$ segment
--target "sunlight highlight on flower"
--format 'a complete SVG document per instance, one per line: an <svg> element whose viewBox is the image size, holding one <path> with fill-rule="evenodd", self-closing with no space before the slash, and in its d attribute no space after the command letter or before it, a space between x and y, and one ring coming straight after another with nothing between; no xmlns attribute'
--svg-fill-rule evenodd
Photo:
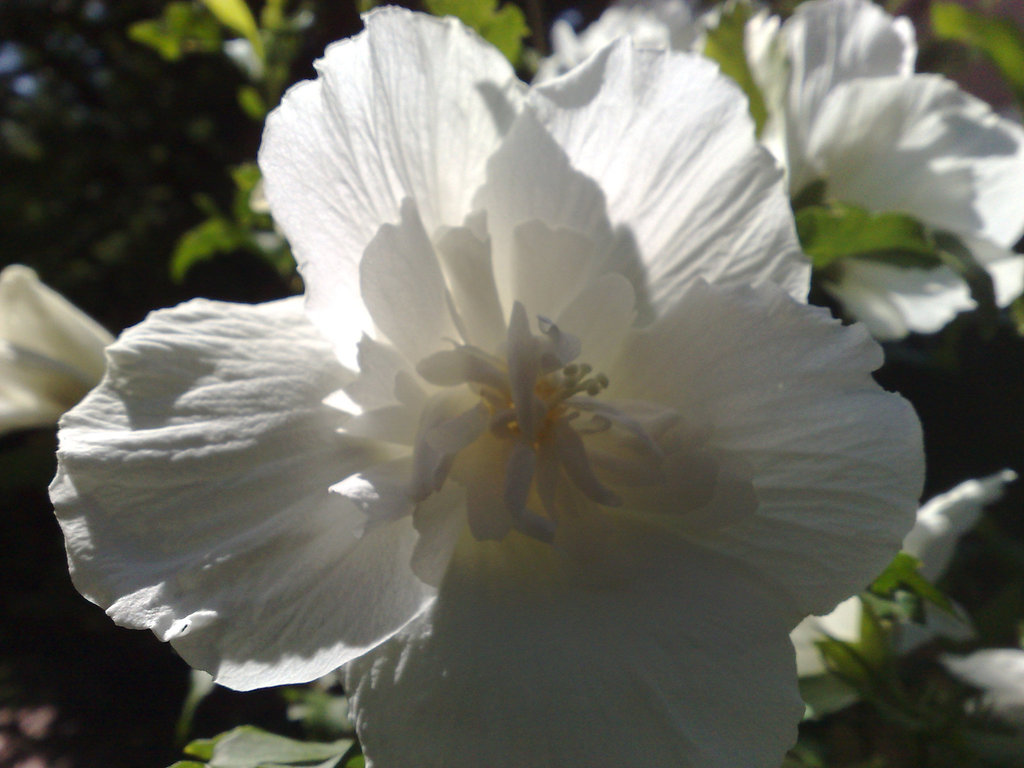
<svg viewBox="0 0 1024 768"><path fill-rule="evenodd" d="M566 77L527 89L499 53L458 23L387 8L367 15L364 33L328 47L315 79L295 86L268 120L260 155L268 202L293 248L307 288L305 298L252 306L196 301L155 313L110 348L111 374L64 422L53 496L77 587L121 625L150 629L223 684L242 689L310 680L342 665L356 726L370 766L603 765L642 755L653 765L778 766L802 714L788 630L805 614L827 611L887 563L910 524L923 475L919 426L909 405L872 381L881 351L861 327L845 327L805 302L809 268L799 249L781 175L755 138L742 94L711 65L697 57L612 43Z"/></svg>

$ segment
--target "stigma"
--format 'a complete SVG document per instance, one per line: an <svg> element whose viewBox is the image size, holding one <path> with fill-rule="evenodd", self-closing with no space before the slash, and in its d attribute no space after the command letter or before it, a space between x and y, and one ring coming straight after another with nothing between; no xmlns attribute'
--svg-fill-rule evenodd
<svg viewBox="0 0 1024 768"><path fill-rule="evenodd" d="M587 503L615 507L623 500L599 478L587 450L586 440L624 425L629 441L639 445L645 459L659 460L661 452L653 438L612 406L598 406L597 397L611 385L607 376L576 360L581 348L580 340L539 316L533 332L524 305L514 302L504 342L493 354L467 344L429 355L416 366L422 379L441 389L423 415L413 452L414 475L409 492L419 502L440 489L449 478L465 486L471 529L478 538L501 538L511 528L548 542L553 539L559 518ZM462 410L455 404L471 402L471 406ZM487 486L501 493L487 493Z"/></svg>

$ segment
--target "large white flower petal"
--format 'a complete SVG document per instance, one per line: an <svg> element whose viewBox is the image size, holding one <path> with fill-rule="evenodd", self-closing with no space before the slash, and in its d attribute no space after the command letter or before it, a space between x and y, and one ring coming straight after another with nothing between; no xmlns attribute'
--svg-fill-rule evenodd
<svg viewBox="0 0 1024 768"><path fill-rule="evenodd" d="M531 109L520 114L502 144L487 163L487 181L475 198L475 205L487 213L487 227L491 238L493 267L498 290L507 314L514 300L522 300L531 312L554 312L553 308L534 308L533 292L561 292L566 301L582 286L588 276L600 271L603 259L615 245L604 193L593 179L573 168L565 152L541 124ZM564 233L561 237L578 239L580 243L571 248L569 253L523 253L527 237L536 245L546 233L545 252L553 246L550 233L538 232L538 223ZM555 286L547 285L552 272L560 274ZM521 295L524 288L530 295Z"/></svg>
<svg viewBox="0 0 1024 768"><path fill-rule="evenodd" d="M78 401L102 376L104 368L103 348L114 340L103 328L59 294L42 283L32 269L21 265L11 265L0 271L0 433L13 429L54 424L59 416Z"/></svg>
<svg viewBox="0 0 1024 768"><path fill-rule="evenodd" d="M515 534L501 543L462 541L433 607L392 641L348 666L346 673L358 730L371 766L415 765L423 768L542 765L564 768L636 764L711 768L776 767L792 741L803 707L796 692L793 655L774 588L737 563L657 531L622 527L603 544L606 557L589 563L600 584L577 578L574 561L560 561L556 550Z"/></svg>
<svg viewBox="0 0 1024 768"><path fill-rule="evenodd" d="M455 337L456 333L448 306L446 284L438 261L413 201L409 198L402 203L401 222L397 225L385 224L367 247L359 268L361 295L374 323L409 360L414 362L437 350L444 339Z"/></svg>
<svg viewBox="0 0 1024 768"><path fill-rule="evenodd" d="M847 314L863 322L874 338L884 341L901 339L911 332L933 333L941 329L959 313L973 309L976 305L964 280L947 267L932 269L905 268L865 259L850 258L839 264L839 277L837 281L824 280L824 288L839 300Z"/></svg>
<svg viewBox="0 0 1024 768"><path fill-rule="evenodd" d="M600 371L620 347L636 316L634 290L629 281L619 274L606 274L590 283L557 317L556 321L559 328L579 338L582 344L580 358Z"/></svg>
<svg viewBox="0 0 1024 768"><path fill-rule="evenodd" d="M696 283L681 294L673 311L628 340L624 355L610 371L609 396L646 400L676 409L685 417L712 428L708 446L743 460L752 468L754 487L760 503L757 513L728 528L706 535L705 539L785 582L801 605L803 615L827 613L840 599L860 591L889 561L912 522L923 479L923 460L919 423L909 403L882 390L870 376L882 362L881 351L861 326L843 327L824 310L799 304L768 287L755 291Z"/></svg>
<svg viewBox="0 0 1024 768"><path fill-rule="evenodd" d="M714 64L689 54L634 49L628 40L619 40L565 76L532 89L529 98L549 131L564 149L575 168L600 181L612 225L628 227L636 242L647 272L649 297L657 309L665 306L696 275L718 282L752 284L769 281L782 285L796 298L805 300L810 270L796 239L788 199L771 155L757 145L745 98Z"/></svg>
<svg viewBox="0 0 1024 768"><path fill-rule="evenodd" d="M485 163L516 114L521 85L504 56L452 18L440 19L389 7L366 15L366 30L354 38L333 44L318 63L319 79L295 85L268 119L259 157L273 214L289 238L306 283L311 317L349 362L356 342L368 319L362 309L355 267L381 223L397 222L402 199L413 198L431 235L440 224L461 225L477 187L482 183Z"/></svg>
<svg viewBox="0 0 1024 768"><path fill-rule="evenodd" d="M109 348L110 369L102 384L62 420L58 474L50 491L65 535L73 578L78 589L125 626L148 628L171 642L189 663L214 673L222 684L243 689L315 678L384 640L430 602L432 591L411 574L409 563L417 537L408 518L355 536L366 520L355 507L327 488L368 463L365 447L337 433L344 416L320 401L351 376L335 362L330 347L306 320L299 299L253 306L197 301L154 314Z"/></svg>
<svg viewBox="0 0 1024 768"><path fill-rule="evenodd" d="M954 82L933 75L860 79L835 87L824 100L808 133L807 153L813 166L825 177L831 197L879 211L904 211L940 229L988 239L997 245L1012 246L1024 228L1024 129L994 114L987 104L959 90Z"/></svg>
<svg viewBox="0 0 1024 768"><path fill-rule="evenodd" d="M755 75L762 90L769 94L768 146L787 167L792 192L797 193L816 178L813 166L808 164L810 135L825 100L835 87L855 79L893 76L908 77L912 75L917 51L914 30L910 20L902 17L895 19L868 0L814 0L801 5L781 28L780 35L788 66L782 70L770 56L751 60L751 64L759 68ZM767 28L756 16L746 28L757 37ZM785 92L780 96L778 91L781 84Z"/></svg>
<svg viewBox="0 0 1024 768"><path fill-rule="evenodd" d="M894 18L869 0L813 0L799 6L783 28L791 64L789 98L795 125L805 125L817 113L829 91L841 83L860 78L895 76L908 76L913 73L917 49L912 21L904 17Z"/></svg>

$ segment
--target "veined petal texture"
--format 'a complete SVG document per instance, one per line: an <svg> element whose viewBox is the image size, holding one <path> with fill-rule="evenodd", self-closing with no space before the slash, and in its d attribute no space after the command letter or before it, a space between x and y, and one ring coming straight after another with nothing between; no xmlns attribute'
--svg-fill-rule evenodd
<svg viewBox="0 0 1024 768"><path fill-rule="evenodd" d="M355 507L327 489L333 482L369 461L358 442L338 440L341 415L320 401L350 377L303 314L300 298L253 306L196 301L152 315L109 348L110 368L101 385L62 421L58 469L51 493L65 536L72 576L78 589L123 625L151 629L193 665L213 673L222 683L241 689L316 678L397 630L429 602L433 591L410 573L409 560L416 537L408 518L357 538L363 518Z"/></svg>
<svg viewBox="0 0 1024 768"><path fill-rule="evenodd" d="M470 199L482 181L485 161L496 147L517 112L522 86L504 56L454 19L425 17L412 24L400 9L385 8L375 13L363 34L331 45L317 65L319 79L295 85L268 119L259 159L274 216L288 237L306 283L310 317L350 361L367 319L362 308L356 266L381 223L397 221L402 199L414 199L430 234L443 224L460 225L469 210Z"/></svg>

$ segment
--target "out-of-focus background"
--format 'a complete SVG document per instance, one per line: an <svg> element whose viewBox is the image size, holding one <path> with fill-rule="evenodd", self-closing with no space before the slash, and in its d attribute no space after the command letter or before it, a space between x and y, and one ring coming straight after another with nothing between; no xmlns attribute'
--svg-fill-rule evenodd
<svg viewBox="0 0 1024 768"><path fill-rule="evenodd" d="M197 0L3 0L0 4L0 266L22 262L116 335L151 311L196 296L253 303L301 291L285 248L260 205L254 161L266 112L289 83L312 76L312 62L329 43L361 28L356 4L345 0L254 1L249 4L262 29L263 57L253 56L253 41ZM0 437L0 766L79 768L165 766L178 759L184 738L210 736L245 722L293 736L309 735L309 719L294 714L300 695L269 691L239 694L218 688L200 702L185 732L182 711L191 680L187 666L149 633L119 629L75 592L67 574L62 542L45 490L54 469L55 429L42 427ZM1024 475L1024 344L1008 318L992 325L968 314L937 334L890 345L878 380L912 400L924 423L928 462L926 498L962 482L1009 467ZM970 610L987 643L1016 647L1024 613L1024 495L1018 483L986 513L982 524L963 541L942 587ZM926 766L902 747L908 731L881 721L876 711L864 705L851 714L807 726L836 766ZM978 50L933 38L927 0L887 4L890 11L910 14L917 24L921 50L919 68L947 73L1009 115L1015 108L1015 92ZM585 25L605 6L597 2L524 2L528 20L545 28L560 15ZM970 4L1024 24L1024 0ZM543 28L525 44L543 45ZM922 675L934 668L925 657Z"/></svg>

